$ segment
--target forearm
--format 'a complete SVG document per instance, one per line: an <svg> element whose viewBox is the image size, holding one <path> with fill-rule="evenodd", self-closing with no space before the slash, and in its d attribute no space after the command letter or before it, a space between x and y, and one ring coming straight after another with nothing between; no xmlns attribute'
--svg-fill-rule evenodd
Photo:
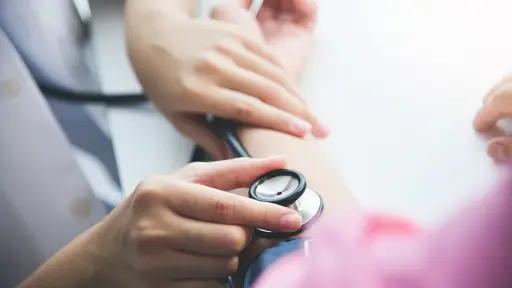
<svg viewBox="0 0 512 288"><path fill-rule="evenodd" d="M94 245L89 244L88 235L83 234L71 242L55 255L42 265L19 286L22 288L43 288L64 287L91 288L96 287L101 288L107 286L101 285L99 276L101 271L95 256L96 252Z"/></svg>
<svg viewBox="0 0 512 288"><path fill-rule="evenodd" d="M325 204L325 211L327 212L340 209L357 207L357 203L346 187L338 172L328 159L328 157L318 141L310 137L302 139L282 133L270 130L258 128L241 128L238 132L239 139L253 157L263 157L271 155L283 155L288 159L289 167L303 173L307 180L308 187L321 195Z"/></svg>
<svg viewBox="0 0 512 288"><path fill-rule="evenodd" d="M328 159L328 157L318 141L310 137L302 139L282 133L270 130L258 128L240 128L238 132L238 137L251 156L256 157L264 157L274 155L284 155L288 160L289 168L297 170L304 174L306 178L308 187L322 196L324 203L324 214L328 214L333 211L360 209L354 197L349 192L342 179L335 168ZM248 266L264 249L272 246L283 239L270 239L258 238L240 255L240 268L234 280L239 284ZM308 229L299 236L307 236Z"/></svg>

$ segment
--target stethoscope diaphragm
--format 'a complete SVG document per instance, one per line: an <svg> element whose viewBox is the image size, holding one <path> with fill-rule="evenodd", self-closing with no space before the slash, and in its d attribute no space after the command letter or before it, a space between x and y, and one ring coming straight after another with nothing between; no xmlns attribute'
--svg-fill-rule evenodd
<svg viewBox="0 0 512 288"><path fill-rule="evenodd" d="M287 169L280 169L271 171L261 176L253 182L249 190L249 197L258 201L271 203L290 208L298 212L302 218L302 225L299 230L292 232L278 232L261 229L255 229L255 233L259 236L264 237L281 238L294 236L305 230L323 211L323 202L321 196L312 190L307 188L307 184L304 176L298 171Z"/></svg>

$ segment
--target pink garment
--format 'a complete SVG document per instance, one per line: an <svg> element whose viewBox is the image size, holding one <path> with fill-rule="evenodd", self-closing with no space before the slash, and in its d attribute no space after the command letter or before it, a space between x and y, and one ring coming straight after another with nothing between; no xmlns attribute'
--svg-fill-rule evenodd
<svg viewBox="0 0 512 288"><path fill-rule="evenodd" d="M410 222L397 217L378 215L369 215L345 216L324 220L317 225L316 237L306 260L302 250L281 259L272 266L259 278L254 287L259 288L309 288L313 287L330 288L495 288L512 288L512 179L495 192L461 210L458 214L435 231L424 231L416 227Z"/></svg>

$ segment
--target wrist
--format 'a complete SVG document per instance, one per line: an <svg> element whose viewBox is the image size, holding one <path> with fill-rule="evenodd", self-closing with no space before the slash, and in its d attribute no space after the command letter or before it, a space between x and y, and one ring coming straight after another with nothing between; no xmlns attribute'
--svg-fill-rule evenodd
<svg viewBox="0 0 512 288"><path fill-rule="evenodd" d="M39 267L18 287L27 288L35 287L39 288L62 287L81 287L85 288L94 287L102 288L111 286L103 282L103 278L102 273L104 273L105 267L101 250L98 246L98 241L91 235L96 227L94 227L76 238Z"/></svg>
<svg viewBox="0 0 512 288"><path fill-rule="evenodd" d="M123 207L129 201L122 201L111 213L95 226L88 237L90 261L96 265L95 283L95 287L101 288L114 287L139 288L146 287L141 280L136 272L130 264L129 257L126 252L124 245L123 237L124 233L122 228L126 218Z"/></svg>
<svg viewBox="0 0 512 288"><path fill-rule="evenodd" d="M104 288L111 287L115 283L113 275L116 267L112 264L112 255L108 252L109 250L106 246L105 236L102 232L101 222L89 230L76 239L76 243L69 248L70 257L77 259L87 267L90 271L88 279L82 279L83 282L91 284L89 285L84 285L84 287L93 287Z"/></svg>

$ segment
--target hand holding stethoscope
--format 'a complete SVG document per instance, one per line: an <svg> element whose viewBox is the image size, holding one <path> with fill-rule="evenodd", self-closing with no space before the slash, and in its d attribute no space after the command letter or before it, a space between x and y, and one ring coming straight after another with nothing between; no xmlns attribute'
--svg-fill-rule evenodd
<svg viewBox="0 0 512 288"><path fill-rule="evenodd" d="M299 230L288 232L278 232L261 229L254 229L257 236L269 238L288 238L298 234L308 228L323 212L323 201L319 194L312 190L307 188L307 181L303 174L298 171L287 169L276 169L268 172L262 175L251 184L249 191L249 197L257 201L271 203L290 208L298 212L302 219L302 224ZM228 120L217 118L210 118L210 124L215 130L216 134L220 136L233 155L236 157L250 157L250 155L238 138L236 132L237 124Z"/></svg>

